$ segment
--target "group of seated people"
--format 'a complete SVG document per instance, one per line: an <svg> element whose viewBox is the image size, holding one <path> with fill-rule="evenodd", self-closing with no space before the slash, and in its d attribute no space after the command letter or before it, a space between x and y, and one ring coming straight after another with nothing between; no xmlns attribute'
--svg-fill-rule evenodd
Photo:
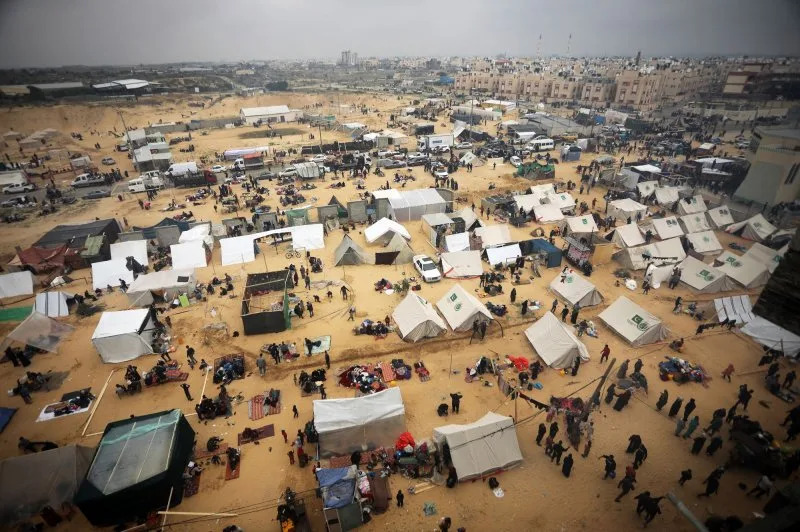
<svg viewBox="0 0 800 532"><path fill-rule="evenodd" d="M133 393L141 391L142 383L142 379L136 366L128 365L126 369L125 378L125 385L117 384L116 386L118 395L125 393Z"/></svg>
<svg viewBox="0 0 800 532"><path fill-rule="evenodd" d="M317 387L316 382L326 381L326 374L325 369L320 368L313 371L309 374L302 370L299 376L298 383L304 393L310 394L314 392Z"/></svg>
<svg viewBox="0 0 800 532"><path fill-rule="evenodd" d="M389 331L389 327L384 322L380 321L374 322L369 319L364 319L357 328L356 334L364 334L376 336L385 336Z"/></svg>
<svg viewBox="0 0 800 532"><path fill-rule="evenodd" d="M508 311L507 306L503 304L497 305L491 302L487 302L487 309L493 314L501 317L505 315Z"/></svg>
<svg viewBox="0 0 800 532"><path fill-rule="evenodd" d="M392 283L384 278L382 278L378 281L374 285L376 291L381 291L392 288Z"/></svg>
<svg viewBox="0 0 800 532"><path fill-rule="evenodd" d="M148 386L156 384L161 384L168 381L167 372L169 367L165 361L159 360L156 365L152 367L150 371L146 372L144 376L144 383Z"/></svg>
<svg viewBox="0 0 800 532"><path fill-rule="evenodd" d="M204 395L199 403L195 405L195 411L197 412L199 420L212 420L219 416L225 416L228 412L228 408L227 401L220 398L214 400Z"/></svg>
<svg viewBox="0 0 800 532"><path fill-rule="evenodd" d="M227 385L233 380L243 378L245 373L244 363L243 359L235 359L226 361L221 364L216 370L213 377L213 381L216 385L221 383Z"/></svg>
<svg viewBox="0 0 800 532"><path fill-rule="evenodd" d="M311 269L312 273L319 273L323 271L323 263L321 259L311 256L309 258L309 262Z"/></svg>

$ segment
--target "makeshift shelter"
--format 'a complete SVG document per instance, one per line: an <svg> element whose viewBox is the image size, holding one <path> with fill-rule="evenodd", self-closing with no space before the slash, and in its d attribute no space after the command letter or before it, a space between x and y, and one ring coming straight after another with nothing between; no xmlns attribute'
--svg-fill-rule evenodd
<svg viewBox="0 0 800 532"><path fill-rule="evenodd" d="M367 264L369 262L361 247L356 244L350 237L349 235L345 234L341 242L334 251L334 266L347 265Z"/></svg>
<svg viewBox="0 0 800 532"><path fill-rule="evenodd" d="M442 274L448 278L473 278L478 277L483 273L483 269L481 259L481 252L476 250L469 250L465 251L459 251L442 253L440 257L442 265Z"/></svg>
<svg viewBox="0 0 800 532"><path fill-rule="evenodd" d="M669 332L660 319L624 296L621 296L602 312L598 316L605 324L635 347L662 341L667 338Z"/></svg>
<svg viewBox="0 0 800 532"><path fill-rule="evenodd" d="M602 303L604 298L593 284L585 278L578 274L576 270L570 269L565 273L560 273L550 282L550 289L572 306L577 304L582 308L597 305Z"/></svg>
<svg viewBox="0 0 800 532"><path fill-rule="evenodd" d="M339 468L317 469L315 473L318 481L323 503L323 515L328 530L345 531L356 528L363 523L362 509L357 489L358 479L358 466L352 465L347 467Z"/></svg>
<svg viewBox="0 0 800 532"><path fill-rule="evenodd" d="M192 452L195 433L179 409L175 409L146 415L128 418L107 425L85 479L80 486L74 501L89 521L95 526L109 526L137 520L141 516L165 507L170 499L170 507L175 507L182 501L184 484L183 475Z"/></svg>
<svg viewBox="0 0 800 532"><path fill-rule="evenodd" d="M721 206L716 208L707 210L706 214L709 220L711 227L715 229L724 229L731 224L733 224L734 220L727 206Z"/></svg>
<svg viewBox="0 0 800 532"><path fill-rule="evenodd" d="M685 215L680 218L680 224L684 227L687 234L692 233L697 233L711 230L711 227L707 224L707 219L704 213L697 213L695 214Z"/></svg>
<svg viewBox="0 0 800 532"><path fill-rule="evenodd" d="M498 224L496 225L492 225L480 227L475 229L474 234L481 238L483 250L484 249L491 247L501 246L513 242L510 233L509 226L506 224Z"/></svg>
<svg viewBox="0 0 800 532"><path fill-rule="evenodd" d="M178 243L181 244L192 242L202 241L209 249L213 248L214 242L214 238L211 234L211 223L202 223L197 225L196 225L187 230L182 232L179 237Z"/></svg>
<svg viewBox="0 0 800 532"><path fill-rule="evenodd" d="M235 237L224 238L220 240L220 247L221 261L223 266L248 263L255 261L256 251L256 246L255 241L260 238L267 236L266 232L261 232Z"/></svg>
<svg viewBox="0 0 800 532"><path fill-rule="evenodd" d="M713 256L723 251L723 248L713 231L706 231L688 234L686 235L686 239L691 246L692 251L705 256Z"/></svg>
<svg viewBox="0 0 800 532"><path fill-rule="evenodd" d="M37 515L47 506L59 511L64 503L71 503L90 465L94 450L85 446L68 445L46 451L6 458L0 462L0 525L7 527Z"/></svg>
<svg viewBox="0 0 800 532"><path fill-rule="evenodd" d="M170 233L175 230L170 228L177 228L176 232L177 232L176 238L180 239L180 234L189 230L189 222L176 220L172 218L165 217L161 221L154 225L147 227L142 227L134 226L133 231L141 231L144 239L147 240L159 240L159 234ZM179 242L172 241L168 244L179 243ZM168 231L163 231L165 229Z"/></svg>
<svg viewBox="0 0 800 532"><path fill-rule="evenodd" d="M562 260L562 250L552 244L548 240L542 239L531 239L520 243L523 255L536 255L542 261L546 268L560 267Z"/></svg>
<svg viewBox="0 0 800 532"><path fill-rule="evenodd" d="M569 368L574 365L576 358L580 357L582 361L588 361L590 357L586 347L573 333L570 326L561 321L552 313L548 311L544 315L525 330L525 335L542 361L550 367L558 369Z"/></svg>
<svg viewBox="0 0 800 532"><path fill-rule="evenodd" d="M504 246L489 248L485 249L483 253L485 254L487 262L492 266L495 266L499 264L505 265L513 261L522 255L520 245L515 243Z"/></svg>
<svg viewBox="0 0 800 532"><path fill-rule="evenodd" d="M647 216L647 207L629 198L624 198L608 202L608 214L618 220L625 221L629 220L634 222Z"/></svg>
<svg viewBox="0 0 800 532"><path fill-rule="evenodd" d="M375 253L375 264L407 264L412 262L414 253L405 238L398 233L394 233L390 241L384 248L386 251Z"/></svg>
<svg viewBox="0 0 800 532"><path fill-rule="evenodd" d="M411 290L392 312L392 319L397 325L397 332L403 340L410 342L416 342L423 339L438 336L446 330L446 325L429 302Z"/></svg>
<svg viewBox="0 0 800 532"><path fill-rule="evenodd" d="M194 269L174 269L172 270L162 270L139 276L131 283L126 294L131 306L146 306L158 300L169 301L176 298L182 294L188 294L194 291L196 284Z"/></svg>
<svg viewBox="0 0 800 532"><path fill-rule="evenodd" d="M694 196L681 199L678 203L678 213L682 215L694 214L703 212L707 210L705 202L700 194Z"/></svg>
<svg viewBox="0 0 800 532"><path fill-rule="evenodd" d="M691 256L687 256L680 265L681 273L681 282L687 285L696 293L700 293L705 294L733 290L737 288L734 282L727 277L723 272Z"/></svg>
<svg viewBox="0 0 800 532"><path fill-rule="evenodd" d="M714 299L714 308L717 314L717 320L721 323L726 320L735 320L738 324L748 323L757 317L753 313L753 308L749 296L745 295L737 295L733 296Z"/></svg>
<svg viewBox="0 0 800 532"><path fill-rule="evenodd" d="M67 294L63 292L54 291L52 292L42 292L36 295L34 307L34 311L51 318L65 317L69 315L69 309L67 303L67 299L73 297L73 294Z"/></svg>
<svg viewBox="0 0 800 532"><path fill-rule="evenodd" d="M470 236L467 232L445 235L445 248L450 252L466 251L470 249Z"/></svg>
<svg viewBox="0 0 800 532"><path fill-rule="evenodd" d="M585 237L598 231L598 228L592 215L584 215L582 216L568 217L561 224L563 236L573 235L577 238Z"/></svg>
<svg viewBox="0 0 800 532"><path fill-rule="evenodd" d="M680 200L678 187L656 187L654 191L656 202L660 205L666 207L670 207Z"/></svg>
<svg viewBox="0 0 800 532"><path fill-rule="evenodd" d="M638 182L636 186L640 199L643 200L650 197L655 191L659 182L651 180L652 181L642 181Z"/></svg>
<svg viewBox="0 0 800 532"><path fill-rule="evenodd" d="M421 189L402 191L391 189L396 194L391 194L387 196L390 204L392 214L396 220L401 221L419 220L424 214L440 213L444 213L446 210L447 203L435 189L431 188Z"/></svg>
<svg viewBox="0 0 800 532"><path fill-rule="evenodd" d="M562 192L560 193L549 194L544 198L543 202L557 207L563 212L575 210L576 202L573 196L567 192Z"/></svg>
<svg viewBox="0 0 800 532"><path fill-rule="evenodd" d="M742 327L741 332L749 336L754 340L767 348L781 350L785 356L796 357L800 352L800 336L759 316L753 316L753 319L748 322Z"/></svg>
<svg viewBox="0 0 800 532"><path fill-rule="evenodd" d="M0 407L0 433L2 433L11 420L18 409L16 408Z"/></svg>
<svg viewBox="0 0 800 532"><path fill-rule="evenodd" d="M173 268L180 269L201 268L207 266L207 251L203 239L193 240L184 243L174 244L170 246L170 253Z"/></svg>
<svg viewBox="0 0 800 532"><path fill-rule="evenodd" d="M93 263L91 266L92 274L93 289L99 289L106 290L107 286L120 287L120 279L124 280L129 286L134 280L133 272L127 269L126 260L123 258Z"/></svg>
<svg viewBox="0 0 800 532"><path fill-rule="evenodd" d="M132 256L141 266L147 266L149 262L147 251L147 240L133 240L129 241L119 242L110 245L111 260L120 259L124 260Z"/></svg>
<svg viewBox="0 0 800 532"><path fill-rule="evenodd" d="M95 236L88 236L85 241L84 247L80 252L80 256L85 263L89 264L110 258L110 247L106 243L105 235L97 235Z"/></svg>
<svg viewBox="0 0 800 532"><path fill-rule="evenodd" d="M66 245L63 245L51 248L32 247L18 252L19 261L21 265L37 274L47 273L55 270L59 270L64 267L66 260L66 255L70 253L72 259L75 254L75 250L69 250ZM102 244L103 236L98 237L87 237L87 247L92 239L99 239ZM80 255L83 256L83 250Z"/></svg>
<svg viewBox="0 0 800 532"><path fill-rule="evenodd" d="M474 230L477 227L483 226L484 224L471 208L466 207L461 210L448 215L455 225L452 232L466 232Z"/></svg>
<svg viewBox="0 0 800 532"><path fill-rule="evenodd" d="M440 448L446 443L449 447L452 462L456 470L459 482L479 478L483 478L493 473L510 469L522 463L522 459L513 418L489 412L473 423L460 425L455 424L436 427L433 432L433 439Z"/></svg>
<svg viewBox="0 0 800 532"><path fill-rule="evenodd" d="M626 248L633 247L645 244L645 241L641 232L637 224L633 223L617 227L604 238L611 241L621 248Z"/></svg>
<svg viewBox="0 0 800 532"><path fill-rule="evenodd" d="M7 338L22 344L27 344L43 350L51 352L57 352L60 343L65 339L74 331L74 327L58 321L38 312L34 311L13 330L8 334Z"/></svg>
<svg viewBox="0 0 800 532"><path fill-rule="evenodd" d="M644 269L651 262L657 266L663 266L667 264L673 264L681 261L687 256L678 237L666 240L652 243L647 245L623 249L615 254L614 258L626 268L636 270Z"/></svg>
<svg viewBox="0 0 800 532"><path fill-rule="evenodd" d="M92 336L92 342L105 363L117 363L132 360L142 355L153 353L152 344L155 327L151 320L149 309L134 309L132 310L103 312Z"/></svg>
<svg viewBox="0 0 800 532"><path fill-rule="evenodd" d="M42 235L38 241L32 246L42 248L49 248L58 247L64 245L71 249L79 250L84 248L86 238L90 236L105 235L106 242L111 243L116 242L121 229L119 223L114 219L103 219L80 224L65 224L59 225Z"/></svg>
<svg viewBox="0 0 800 532"><path fill-rule="evenodd" d="M34 278L30 271L19 271L0 275L0 299L5 298L33 294L33 288Z"/></svg>
<svg viewBox="0 0 800 532"><path fill-rule="evenodd" d="M291 328L291 311L289 301L289 292L294 286L291 271L287 269L277 271L252 274L247 274L241 307L241 316L245 335L281 332Z"/></svg>
<svg viewBox="0 0 800 532"><path fill-rule="evenodd" d="M436 248L440 248L444 246L444 238L454 225L454 222L446 215L442 213L435 213L431 214L426 214L422 216L422 231L426 236L429 242Z"/></svg>
<svg viewBox="0 0 800 532"><path fill-rule="evenodd" d="M382 218L373 224L364 229L364 234L365 238L368 243L373 243L378 242L384 245L390 241L394 233L399 234L407 240L411 240L411 235L403 225L387 218Z"/></svg>
<svg viewBox="0 0 800 532"><path fill-rule="evenodd" d="M541 204L540 198L541 196L537 194L527 194L523 195L518 195L512 196L515 204L517 213L521 208L526 214L532 212L534 208L540 206Z"/></svg>
<svg viewBox="0 0 800 532"><path fill-rule="evenodd" d="M770 273L773 273L779 264L787 250L786 246L780 250L776 250L768 247L756 242L747 250L743 256L751 258L767 267Z"/></svg>
<svg viewBox="0 0 800 532"><path fill-rule="evenodd" d="M374 450L379 447L393 448L396 438L405 431L405 410L400 388L392 387L376 393L353 398L313 400L313 416L314 426L319 436L318 449L320 458L327 458L334 456L348 455L356 451Z"/></svg>
<svg viewBox="0 0 800 532"><path fill-rule="evenodd" d="M472 330L473 323L489 322L493 319L492 315L485 305L478 300L475 296L468 292L459 284L456 284L437 302L436 306L450 326L453 331L463 332Z"/></svg>
<svg viewBox="0 0 800 532"><path fill-rule="evenodd" d="M560 208L555 205L549 204L543 204L538 206L534 206L534 217L537 222L542 223L546 223L558 221L564 219L564 215Z"/></svg>
<svg viewBox="0 0 800 532"><path fill-rule="evenodd" d="M674 215L666 218L655 218L650 220L650 226L657 237L661 240L665 240L676 237L683 236L684 233L680 226L678 219Z"/></svg>
<svg viewBox="0 0 800 532"><path fill-rule="evenodd" d="M580 160L580 157L582 153L582 150L579 146L573 145L569 146L564 146L561 151L561 162L571 162Z"/></svg>
<svg viewBox="0 0 800 532"><path fill-rule="evenodd" d="M725 228L726 232L739 235L743 238L759 242L765 240L778 229L770 223L761 214L757 214L752 217L744 221L732 224Z"/></svg>
<svg viewBox="0 0 800 532"><path fill-rule="evenodd" d="M767 283L770 275L768 267L751 257L739 256L729 251L725 251L715 259L715 266L729 277L747 289L760 287Z"/></svg>

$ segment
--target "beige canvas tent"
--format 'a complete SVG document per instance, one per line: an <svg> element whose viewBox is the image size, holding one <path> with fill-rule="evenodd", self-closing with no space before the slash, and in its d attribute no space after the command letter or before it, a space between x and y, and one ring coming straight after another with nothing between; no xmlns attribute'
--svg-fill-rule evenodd
<svg viewBox="0 0 800 532"><path fill-rule="evenodd" d="M660 206L670 207L679 200L679 189L676 187L657 187L654 192L656 201Z"/></svg>
<svg viewBox="0 0 800 532"><path fill-rule="evenodd" d="M493 317L484 304L479 301L476 297L464 289L460 284L456 284L437 302L436 306L452 329L459 332L470 331L477 320L478 323L492 321Z"/></svg>
<svg viewBox="0 0 800 532"><path fill-rule="evenodd" d="M680 218L681 225L684 227L687 234L707 231L711 230L711 228L707 221L706 213L694 213L696 214L685 215Z"/></svg>
<svg viewBox="0 0 800 532"><path fill-rule="evenodd" d="M746 288L756 288L765 285L769 278L770 273L765 265L751 257L739 256L729 251L725 251L715 259L715 266L729 277Z"/></svg>
<svg viewBox="0 0 800 532"><path fill-rule="evenodd" d="M729 225L734 223L734 220L727 206L723 206L725 205L706 211L710 226L715 229L724 229Z"/></svg>
<svg viewBox="0 0 800 532"><path fill-rule="evenodd" d="M588 349L572 332L570 326L562 322L550 312L548 312L535 322L525 331L525 335L540 358L550 367L558 369L573 367L576 358L580 357L582 361L589 361Z"/></svg>
<svg viewBox="0 0 800 532"><path fill-rule="evenodd" d="M686 235L686 239L690 243L693 250L697 253L707 256L714 256L722 252L723 248L713 231L708 231L693 233Z"/></svg>
<svg viewBox="0 0 800 532"><path fill-rule="evenodd" d="M573 305L577 304L582 308L600 304L603 302L603 297L593 284L585 278L581 276L573 269L569 269L565 274L559 274L550 282L550 289L563 299Z"/></svg>
<svg viewBox="0 0 800 532"><path fill-rule="evenodd" d="M489 412L480 419L473 423L462 425L447 425L433 429L433 439L440 448L446 443L449 447L452 461L457 473L459 482L484 477L492 473L512 468L523 462L513 419L493 412Z"/></svg>
<svg viewBox="0 0 800 532"><path fill-rule="evenodd" d="M416 342L423 339L437 336L446 331L446 325L431 304L425 299L413 292L409 291L408 295L398 304L392 314L392 319L396 323L398 333L403 340L410 342Z"/></svg>
<svg viewBox="0 0 800 532"><path fill-rule="evenodd" d="M667 338L669 332L660 319L624 296L621 296L598 316L606 325L635 347L662 341Z"/></svg>
<svg viewBox="0 0 800 532"><path fill-rule="evenodd" d="M681 282L685 284L696 293L706 294L734 290L738 289L736 284L721 271L689 255L680 265L681 273Z"/></svg>
<svg viewBox="0 0 800 532"><path fill-rule="evenodd" d="M673 264L682 261L686 256L685 252L679 238L672 238L667 240L652 243L647 245L624 249L614 254L614 259L618 261L625 268L636 270L644 269L651 262L658 266L663 266L667 264Z"/></svg>
<svg viewBox="0 0 800 532"><path fill-rule="evenodd" d="M626 248L633 247L645 244L645 241L641 232L637 224L633 223L624 225L615 228L611 237L611 241L618 246L622 248Z"/></svg>
<svg viewBox="0 0 800 532"><path fill-rule="evenodd" d="M771 274L778 266L787 250L787 247L777 250L768 247L756 242L745 252L744 257L749 257L766 266Z"/></svg>
<svg viewBox="0 0 800 532"><path fill-rule="evenodd" d="M592 216L590 215L585 215L581 216L578 216L566 218L561 224L561 228L564 235L574 235L578 238L597 232L598 228Z"/></svg>
<svg viewBox="0 0 800 532"><path fill-rule="evenodd" d="M364 250L352 240L349 235L345 234L342 240L335 250L334 253L334 266L347 265L352 265L365 264L369 263L368 256L362 251ZM402 236L398 238L402 240Z"/></svg>
<svg viewBox="0 0 800 532"><path fill-rule="evenodd" d="M476 250L460 251L446 253L442 253L440 257L442 264L443 275L448 278L472 278L480 276L483 272L481 257L481 252Z"/></svg>
<svg viewBox="0 0 800 532"><path fill-rule="evenodd" d="M701 195L696 195L694 196L681 199L678 203L678 213L681 215L685 215L699 213L703 212L707 210L705 203Z"/></svg>
<svg viewBox="0 0 800 532"><path fill-rule="evenodd" d="M402 235L395 233L385 247L385 252L390 253L396 253L394 259L390 261L390 264L406 264L411 263L414 253L408 243ZM384 264L380 259L382 252L376 252L375 257L375 262L378 264Z"/></svg>
<svg viewBox="0 0 800 532"><path fill-rule="evenodd" d="M513 242L510 233L509 227L506 223L486 226L475 228L475 234L481 238L483 250L490 247L501 246L508 243Z"/></svg>
<svg viewBox="0 0 800 532"><path fill-rule="evenodd" d="M608 207L608 214L618 220L625 221L629 219L633 222L637 221L637 216L644 218L647 213L647 207L629 198L624 198L609 202Z"/></svg>
<svg viewBox="0 0 800 532"><path fill-rule="evenodd" d="M770 223L760 213L744 221L732 224L725 228L725 231L732 234L736 234L746 239L760 242L765 240L778 229Z"/></svg>
<svg viewBox="0 0 800 532"><path fill-rule="evenodd" d="M651 220L653 231L657 237L661 240L682 236L684 233L680 226L678 219L674 216L663 218L656 218Z"/></svg>

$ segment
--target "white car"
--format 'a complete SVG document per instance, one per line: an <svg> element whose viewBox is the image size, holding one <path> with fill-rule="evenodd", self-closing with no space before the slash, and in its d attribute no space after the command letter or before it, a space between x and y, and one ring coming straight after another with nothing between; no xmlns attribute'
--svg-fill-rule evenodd
<svg viewBox="0 0 800 532"><path fill-rule="evenodd" d="M211 172L216 173L223 173L227 170L225 166L221 165L215 165L211 167Z"/></svg>
<svg viewBox="0 0 800 532"><path fill-rule="evenodd" d="M456 145L457 150L458 149L471 149L473 146L474 145L470 142L463 142Z"/></svg>
<svg viewBox="0 0 800 532"><path fill-rule="evenodd" d="M115 160L111 157L105 157L100 161L105 165L111 165L115 164Z"/></svg>
<svg viewBox="0 0 800 532"><path fill-rule="evenodd" d="M35 190L36 186L31 183L15 183L10 185L6 186L2 189L3 193L8 194L31 192Z"/></svg>
<svg viewBox="0 0 800 532"><path fill-rule="evenodd" d="M513 166L518 167L522 164L521 158L517 156L513 156L510 158L510 162Z"/></svg>
<svg viewBox="0 0 800 532"><path fill-rule="evenodd" d="M424 281L429 283L433 282L437 282L441 280L441 273L432 259L425 255L417 255L412 258L414 266L422 277Z"/></svg>
<svg viewBox="0 0 800 532"><path fill-rule="evenodd" d="M434 176L439 179L445 179L449 178L449 173L445 170L438 170L433 173Z"/></svg>
<svg viewBox="0 0 800 532"><path fill-rule="evenodd" d="M381 158L390 158L394 156L399 154L400 153L394 150L381 150L379 151L378 152L378 157Z"/></svg>
<svg viewBox="0 0 800 532"><path fill-rule="evenodd" d="M318 163L324 163L328 157L324 154L317 154L312 157L311 162Z"/></svg>
<svg viewBox="0 0 800 532"><path fill-rule="evenodd" d="M279 178L280 177L296 177L297 175L297 169L293 166L289 166L284 170L278 173Z"/></svg>

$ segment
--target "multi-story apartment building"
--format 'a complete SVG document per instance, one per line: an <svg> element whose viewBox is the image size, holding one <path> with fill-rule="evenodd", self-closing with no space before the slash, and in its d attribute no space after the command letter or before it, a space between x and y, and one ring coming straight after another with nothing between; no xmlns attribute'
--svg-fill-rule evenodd
<svg viewBox="0 0 800 532"><path fill-rule="evenodd" d="M616 91L614 103L622 107L638 110L650 110L657 106L661 100L662 80L663 76L662 72L656 70L648 72L637 70L625 70L616 75Z"/></svg>
<svg viewBox="0 0 800 532"><path fill-rule="evenodd" d="M606 107L614 98L616 85L614 79L610 78L593 78L586 78L580 90L580 95L578 98L579 103L592 107Z"/></svg>
<svg viewBox="0 0 800 532"><path fill-rule="evenodd" d="M734 194L734 199L753 202L770 206L783 202L789 203L800 198L800 147L800 129L778 128L764 128L760 127L755 129L751 140L749 158L752 162L747 175Z"/></svg>

